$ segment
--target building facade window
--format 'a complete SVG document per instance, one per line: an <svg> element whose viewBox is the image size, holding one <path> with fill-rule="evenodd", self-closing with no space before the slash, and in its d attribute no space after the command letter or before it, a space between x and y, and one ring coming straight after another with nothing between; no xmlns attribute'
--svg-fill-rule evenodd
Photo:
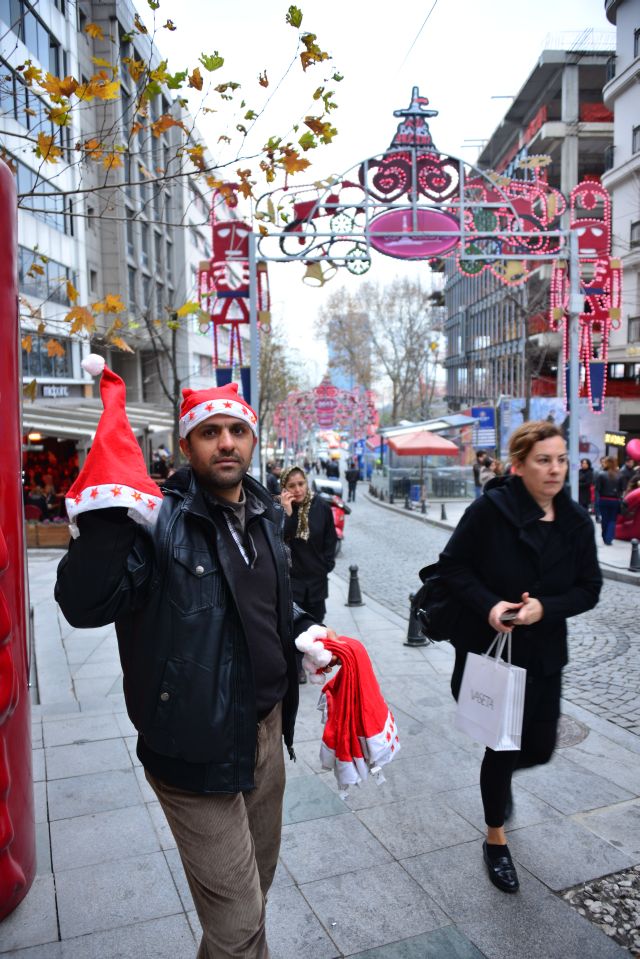
<svg viewBox="0 0 640 959"><path fill-rule="evenodd" d="M143 267L148 268L149 266L149 257L150 235L149 227L148 223L144 222L141 225L141 261Z"/></svg>
<svg viewBox="0 0 640 959"><path fill-rule="evenodd" d="M27 3L26 0L0 0L0 17L26 46L30 54L40 62L44 69L57 76L60 71L60 46L58 42L35 12L36 4Z"/></svg>
<svg viewBox="0 0 640 959"><path fill-rule="evenodd" d="M640 125L633 127L632 138L632 151L634 154L640 152Z"/></svg>
<svg viewBox="0 0 640 959"><path fill-rule="evenodd" d="M636 221L631 223L630 232L630 246L635 247L640 246L640 221Z"/></svg>
<svg viewBox="0 0 640 959"><path fill-rule="evenodd" d="M130 312L135 312L137 308L137 292L136 288L137 280L137 271L129 266L128 271L128 306Z"/></svg>
<svg viewBox="0 0 640 959"><path fill-rule="evenodd" d="M634 57L640 56L640 28L634 31Z"/></svg>
<svg viewBox="0 0 640 959"><path fill-rule="evenodd" d="M629 317L628 322L628 343L636 342L640 341L640 316L636 316L634 317Z"/></svg>
<svg viewBox="0 0 640 959"><path fill-rule="evenodd" d="M127 207L126 212L127 216L126 223L127 251L129 257L135 258L134 225L133 221L134 215L134 211Z"/></svg>
<svg viewBox="0 0 640 959"><path fill-rule="evenodd" d="M64 355L49 356L47 345L51 338L30 333L30 351L22 349L22 373L24 377L43 377L70 378L72 374L70 343L69 339L55 338L64 350Z"/></svg>
<svg viewBox="0 0 640 959"><path fill-rule="evenodd" d="M21 209L27 210L39 219L58 230L68 235L73 235L73 224L71 203L67 198L55 192L49 182L45 180L19 160L11 158L16 170L17 191L20 196L19 204ZM29 196L32 192L39 195Z"/></svg>
<svg viewBox="0 0 640 959"><path fill-rule="evenodd" d="M70 282L77 286L77 281L73 272L70 268L50 258L44 262L32 251L19 245L18 252L18 276L20 292L44 300L49 300L67 306L71 306L66 283Z"/></svg>

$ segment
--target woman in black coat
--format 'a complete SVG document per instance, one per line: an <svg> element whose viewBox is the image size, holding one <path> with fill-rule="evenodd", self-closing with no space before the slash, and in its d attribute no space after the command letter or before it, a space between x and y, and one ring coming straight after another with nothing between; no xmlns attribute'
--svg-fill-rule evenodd
<svg viewBox="0 0 640 959"><path fill-rule="evenodd" d="M325 601L328 595L328 574L334 568L337 539L331 508L325 501L311 492L304 472L299 466L283 470L280 477L281 491L280 501L285 512L284 539L291 552L291 580L293 599L300 606L318 623L323 623L326 612ZM307 681L304 672L299 668L299 678L301 682Z"/></svg>
<svg viewBox="0 0 640 959"><path fill-rule="evenodd" d="M591 491L594 480L594 473L591 462L588 458L583 458L580 463L580 467L578 475L578 498L580 505L589 511L591 503Z"/></svg>
<svg viewBox="0 0 640 959"><path fill-rule="evenodd" d="M546 421L526 422L513 433L509 446L512 469L510 477L491 480L482 497L469 506L441 555L442 575L451 595L460 608L450 636L457 652L451 684L454 697L458 696L467 652L485 653L496 632L512 633L512 662L527 669L521 750L501 752L486 748L479 780L488 834L482 852L491 881L504 892L515 892L520 885L506 841L504 824L511 811L511 781L513 770L549 762L555 747L561 695L561 670L568 660L566 619L594 607L598 600L603 578L598 565L592 521L564 490L568 463L566 444L559 427ZM502 618L509 614L516 617L505 623Z"/></svg>

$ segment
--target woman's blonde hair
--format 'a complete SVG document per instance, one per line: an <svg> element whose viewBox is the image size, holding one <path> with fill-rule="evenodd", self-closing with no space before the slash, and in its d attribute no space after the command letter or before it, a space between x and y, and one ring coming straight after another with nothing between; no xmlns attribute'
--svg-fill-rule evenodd
<svg viewBox="0 0 640 959"><path fill-rule="evenodd" d="M514 431L509 440L509 454L512 462L523 463L536 443L554 437L564 438L562 431L555 423L545 420L529 421L522 424Z"/></svg>

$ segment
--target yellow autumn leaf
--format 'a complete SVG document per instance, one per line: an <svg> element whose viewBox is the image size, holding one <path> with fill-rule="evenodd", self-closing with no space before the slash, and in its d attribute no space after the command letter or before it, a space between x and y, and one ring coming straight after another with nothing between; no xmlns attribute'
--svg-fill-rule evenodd
<svg viewBox="0 0 640 959"><path fill-rule="evenodd" d="M33 380L23 386L23 396L31 400L31 402L35 402L37 391L37 382L35 378Z"/></svg>
<svg viewBox="0 0 640 959"><path fill-rule="evenodd" d="M146 27L136 12L134 19L134 25L137 30L142 34L149 33Z"/></svg>
<svg viewBox="0 0 640 959"><path fill-rule="evenodd" d="M136 84L144 74L146 69L146 64L142 61L129 57L125 57L122 62L126 64L131 77Z"/></svg>
<svg viewBox="0 0 640 959"><path fill-rule="evenodd" d="M202 90L203 84L203 79L200 72L199 68L195 67L192 73L189 77L189 86L198 90Z"/></svg>
<svg viewBox="0 0 640 959"><path fill-rule="evenodd" d="M35 151L36 155L45 161L52 164L56 163L58 158L62 156L62 150L54 144L54 137L40 132L37 138L38 145Z"/></svg>
<svg viewBox="0 0 640 959"><path fill-rule="evenodd" d="M169 114L164 114L151 124L151 129L153 134L156 138L162 135L167 130L172 127L176 126L184 128L182 123Z"/></svg>
<svg viewBox="0 0 640 959"><path fill-rule="evenodd" d="M266 69L258 75L258 79L259 85L265 88L269 86L269 82Z"/></svg>
<svg viewBox="0 0 640 959"><path fill-rule="evenodd" d="M200 309L200 304L195 301L186 301L177 311L177 316L181 318L194 313L198 312Z"/></svg>
<svg viewBox="0 0 640 959"><path fill-rule="evenodd" d="M75 304L79 297L79 293L72 282L70 280L66 280L66 288L67 296L71 303Z"/></svg>
<svg viewBox="0 0 640 959"><path fill-rule="evenodd" d="M97 313L119 313L125 311L125 306L120 296L116 294L107 294L104 299L93 304L93 310Z"/></svg>
<svg viewBox="0 0 640 959"><path fill-rule="evenodd" d="M110 337L110 343L115 346L119 349L124 352L133 353L134 351L121 337L117 336Z"/></svg>
<svg viewBox="0 0 640 959"><path fill-rule="evenodd" d="M53 100L68 98L75 92L78 86L78 82L72 75L61 79L47 72L44 80L40 82L41 88L47 92Z"/></svg>
<svg viewBox="0 0 640 959"><path fill-rule="evenodd" d="M113 64L108 60L104 58L98 57L93 56L91 59L93 63L97 66L109 68L109 69L113 69Z"/></svg>
<svg viewBox="0 0 640 959"><path fill-rule="evenodd" d="M108 76L102 71L93 77L86 83L78 85L75 92L79 100L90 101L96 98L103 100L109 100L116 99L119 95L120 84L119 80L109 80Z"/></svg>
<svg viewBox="0 0 640 959"><path fill-rule="evenodd" d="M95 327L95 319L92 313L87 307L79 306L74 306L64 317L65 321L71 323L70 333L74 334L78 332L86 331L91 332Z"/></svg>
<svg viewBox="0 0 640 959"><path fill-rule="evenodd" d="M305 170L310 165L310 161L301 157L297 151L289 148L283 151L283 155L279 162L288 175Z"/></svg>
<svg viewBox="0 0 640 959"><path fill-rule="evenodd" d="M42 72L39 68L35 67L31 61L27 60L22 71L22 76L28 86L31 86L34 81L41 85Z"/></svg>
<svg viewBox="0 0 640 959"><path fill-rule="evenodd" d="M61 127L69 125L71 119L69 109L68 107L60 106L56 107L53 107L47 110L47 116L54 124Z"/></svg>
<svg viewBox="0 0 640 959"><path fill-rule="evenodd" d="M204 171L205 167L204 158L204 147L201 145L197 145L192 147L187 148L186 151L193 163L199 170Z"/></svg>
<svg viewBox="0 0 640 959"><path fill-rule="evenodd" d="M86 33L93 39L97 39L104 40L104 34L102 28L98 25L94 23L89 23L84 28Z"/></svg>
<svg viewBox="0 0 640 959"><path fill-rule="evenodd" d="M26 274L32 278L37 275L44 276L44 268L40 265L37 262L32 263Z"/></svg>
<svg viewBox="0 0 640 959"><path fill-rule="evenodd" d="M47 354L49 358L58 357L65 357L65 350L63 346L58 341L54 339L49 339L46 344Z"/></svg>
<svg viewBox="0 0 640 959"><path fill-rule="evenodd" d="M21 340L21 348L28 354L30 354L32 350L32 339L31 335L25 335Z"/></svg>
<svg viewBox="0 0 640 959"><path fill-rule="evenodd" d="M91 159L98 160L103 156L103 150L100 141L96 138L91 138L85 142L84 149Z"/></svg>
<svg viewBox="0 0 640 959"><path fill-rule="evenodd" d="M117 152L110 152L112 153L105 154L102 160L103 165L106 170L118 169L124 166L121 154Z"/></svg>

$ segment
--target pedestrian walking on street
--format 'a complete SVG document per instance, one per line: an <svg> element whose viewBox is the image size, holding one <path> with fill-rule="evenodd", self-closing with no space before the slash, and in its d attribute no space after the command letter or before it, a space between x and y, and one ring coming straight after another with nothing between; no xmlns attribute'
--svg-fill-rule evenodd
<svg viewBox="0 0 640 959"><path fill-rule="evenodd" d="M266 465L266 488L273 497L279 497L280 491L280 485L279 478L282 470L280 466L273 461L269 461Z"/></svg>
<svg viewBox="0 0 640 959"><path fill-rule="evenodd" d="M338 541L331 509L327 502L312 492L303 469L299 467L292 467L283 471L280 478L281 486L281 504L285 513L284 538L291 554L291 584L294 601L306 611L315 622L323 623L326 612L325 601L328 595L328 575L335 566L335 556ZM306 683L306 674L301 665L301 655L298 666L299 682Z"/></svg>
<svg viewBox="0 0 640 959"><path fill-rule="evenodd" d="M483 462L488 454L483 450L477 450L475 460L472 465L473 478L474 484L474 494L476 499L479 498L482 493L482 484L480 480L480 472Z"/></svg>
<svg viewBox="0 0 640 959"><path fill-rule="evenodd" d="M620 510L620 505L623 493L624 479L620 474L615 461L612 457L604 457L603 468L599 473L596 479L596 490L598 498L601 521L601 531L602 539L605 545L611 545L615 534L616 521Z"/></svg>
<svg viewBox="0 0 640 959"><path fill-rule="evenodd" d="M355 502L356 496L357 483L360 479L360 471L355 460L352 460L348 468L345 472L345 476L348 486L348 502Z"/></svg>
<svg viewBox="0 0 640 959"><path fill-rule="evenodd" d="M133 481L128 460L139 448L125 418L123 380L105 368L101 390L105 400L105 380L121 394L122 451L107 400L94 444L68 504L87 511L76 516L77 535L59 566L55 595L69 623L82 629L116 623L128 715L138 731L137 754L168 821L178 847L203 932L197 959L266 959L265 904L279 855L285 774L282 737L293 759L293 731L299 696L294 637L313 624L313 619L292 604L288 565L282 539L282 511L263 487L247 474L257 440L257 416L237 393L237 384L197 391L184 390L180 419L180 447L189 464L165 483L163 499ZM154 525L139 524L130 517L137 509L155 518ZM110 419L108 441L101 450L101 427ZM110 505L130 499L130 510ZM122 474L122 483L114 483L114 474Z"/></svg>
<svg viewBox="0 0 640 959"><path fill-rule="evenodd" d="M564 487L568 461L566 443L558 426L545 420L523 423L510 437L511 476L492 479L481 497L469 506L440 557L443 580L460 610L451 639L456 651L451 687L454 697L458 696L468 652L486 653L496 633L512 633L512 663L527 670L521 749L517 751L485 751L479 782L488 834L482 852L490 880L504 892L516 892L520 886L505 834L505 824L512 810L511 778L514 770L548 763L555 748L561 696L561 672L568 659L566 619L596 606L602 583L591 520L571 499ZM514 616L509 623L504 620L505 615Z"/></svg>
<svg viewBox="0 0 640 959"><path fill-rule="evenodd" d="M580 463L580 467L578 475L578 499L581 506L588 510L590 509L592 492L592 488L594 480L594 473L591 462L588 458L583 458Z"/></svg>

